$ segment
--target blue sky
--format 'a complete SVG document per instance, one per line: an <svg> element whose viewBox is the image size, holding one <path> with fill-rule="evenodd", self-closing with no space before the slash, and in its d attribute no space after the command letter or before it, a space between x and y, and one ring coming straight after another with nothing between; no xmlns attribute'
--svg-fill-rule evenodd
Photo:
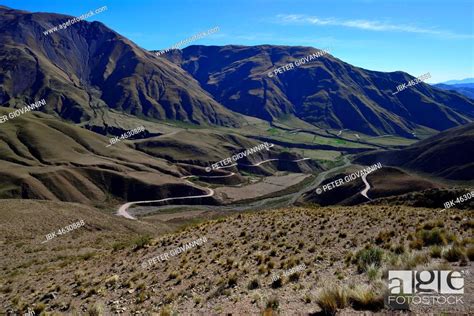
<svg viewBox="0 0 474 316"><path fill-rule="evenodd" d="M213 45L238 44L245 45L267 44L312 46L319 48L328 48L333 55L351 64L368 69L382 71L403 70L417 77L428 72L433 76L427 82L437 82L474 77L474 0L400 0L396 1L372 0L217 0L163 0L103 1L93 0L71 1L45 0L7 0L0 3L13 8L37 12L53 12L77 16L105 5L109 9L88 19L102 22L146 49L165 49L196 34L218 26L219 32L198 40L192 44Z"/></svg>

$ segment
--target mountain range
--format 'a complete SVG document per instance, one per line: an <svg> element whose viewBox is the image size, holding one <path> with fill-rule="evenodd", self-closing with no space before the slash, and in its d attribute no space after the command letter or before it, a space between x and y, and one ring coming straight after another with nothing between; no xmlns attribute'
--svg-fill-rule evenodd
<svg viewBox="0 0 474 316"><path fill-rule="evenodd" d="M434 85L435 87L443 90L454 91L459 93L471 99L474 99L474 83L469 83L449 84L443 84L442 83Z"/></svg>
<svg viewBox="0 0 474 316"><path fill-rule="evenodd" d="M98 22L79 21L72 27L44 36L42 31L65 22L70 16L46 13L32 13L0 7L0 40L2 44L0 48L0 103L4 106L12 107L22 103L43 98L47 101L46 112L55 114L66 120L76 123L82 123L88 127L108 131L120 126L117 122L125 113L146 119L182 121L197 124L210 124L232 126L239 126L239 116L223 107L201 88L198 82L181 68L142 49L132 42Z"/></svg>
<svg viewBox="0 0 474 316"><path fill-rule="evenodd" d="M329 54L271 78L266 74L276 68L318 52L316 48L262 45L258 46L193 46L159 56L143 49L101 23L80 21L72 27L44 36L43 31L65 22L72 17L59 14L29 12L0 7L0 26L3 31L0 35L0 103L5 107L17 107L44 98L48 104L41 110L100 133L116 134L123 131L123 127L130 115L143 120L177 121L198 125L241 127L245 119L244 115L257 117L268 121L296 117L319 128L330 129L347 129L371 135L392 134L410 138L416 129L433 133L470 122L474 117L474 101L451 91L442 91L424 83L420 83L395 95L397 85L408 82L414 77L402 72L385 73L367 70L348 64Z"/></svg>
<svg viewBox="0 0 474 316"><path fill-rule="evenodd" d="M436 130L442 130L471 121L474 116L474 101L450 92L443 92L427 84L421 83L393 96L396 85L410 81L414 77L402 72L386 73L366 70L346 63L329 54L271 78L267 74L272 70L320 51L314 48L263 45L249 47L247 46L193 46L165 55L169 60L179 65L188 72L219 102L233 111L269 120L289 115L293 115L316 126L335 129L348 129L372 135L394 134L409 137L414 129L421 128Z"/></svg>
<svg viewBox="0 0 474 316"><path fill-rule="evenodd" d="M467 95L469 82L438 86L424 83L408 84L415 77L403 72L379 72L354 66L316 47L268 45L192 46L159 54L144 49L100 22L79 21L65 29L45 32L73 18L62 14L28 12L0 6L0 267L0 315L115 315L331 315L350 313L391 313L386 305L387 269L421 271L427 267L471 271L474 251L472 235L474 199L469 200L474 176L474 100ZM423 306L409 305L413 314L468 314L474 298L471 291L465 291L465 304ZM41 100L42 107L31 111L22 108ZM375 163L379 166L368 174L360 171ZM466 289L473 289L473 281L466 277Z"/></svg>
<svg viewBox="0 0 474 316"><path fill-rule="evenodd" d="M474 78L464 78L466 79L458 80L450 80L445 82L439 83L442 84L448 85L465 84L474 84Z"/></svg>

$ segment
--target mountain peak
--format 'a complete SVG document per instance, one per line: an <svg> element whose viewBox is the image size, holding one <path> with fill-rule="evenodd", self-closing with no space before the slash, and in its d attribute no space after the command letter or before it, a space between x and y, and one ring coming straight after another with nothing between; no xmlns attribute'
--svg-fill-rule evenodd
<svg viewBox="0 0 474 316"><path fill-rule="evenodd" d="M27 17L17 10L13 10L8 13L0 16L0 21L3 31L0 35L0 41L4 44L4 53L0 58L0 62L4 67L4 71L0 75L0 82L5 83L0 88L0 102L6 106L12 106L37 99L46 98L48 106L42 109L50 113L55 113L65 119L88 126L92 121L105 127L118 123L108 120L106 113L117 111L141 117L162 120L177 120L197 124L213 124L238 127L240 118L211 98L188 73L165 60L155 56L99 22L79 21L61 29L45 34L45 32L73 18L65 15L44 13L29 13ZM6 89L13 85L16 89ZM17 85L20 80L24 83Z"/></svg>

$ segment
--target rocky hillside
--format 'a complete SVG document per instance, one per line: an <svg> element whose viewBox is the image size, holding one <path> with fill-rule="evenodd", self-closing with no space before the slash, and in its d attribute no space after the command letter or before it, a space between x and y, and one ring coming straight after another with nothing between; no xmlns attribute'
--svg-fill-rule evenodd
<svg viewBox="0 0 474 316"><path fill-rule="evenodd" d="M416 171L427 173L432 175L449 179L471 181L474 177L474 122L467 125L453 128L414 144L406 148L398 150L377 151L360 154L355 160L355 162L366 164L380 162L385 165L389 165L402 167Z"/></svg>
<svg viewBox="0 0 474 316"><path fill-rule="evenodd" d="M153 157L130 147L125 141L106 147L109 139L73 125L61 122L47 114L33 112L22 116L3 124L0 130L0 198L42 199L75 202L91 205L107 203L115 199L124 199L130 201L172 196L181 196L194 193L199 194L200 190L187 185L183 180L179 179L182 170L166 160ZM0 109L0 116L7 111Z"/></svg>
<svg viewBox="0 0 474 316"><path fill-rule="evenodd" d="M374 206L285 209L237 215L201 223L164 236L164 223L160 223L160 232L155 233L147 222L132 222L106 215L82 206L45 202L8 200L0 205L0 220L10 224L0 226L2 264L0 306L2 312L26 312L29 307L38 315L43 312L107 315L118 313L130 314L191 315L262 315L298 315L322 312L332 316L336 311L350 313L365 311L388 312L382 300L387 287L386 270L417 270L429 267L436 270L465 270L467 275L473 274L472 212L451 209L441 213L437 210L394 206ZM410 310L420 315L429 313L468 314L474 298L472 278L465 277L464 304L435 306L411 306ZM44 235L83 218L85 226L41 244ZM54 224L45 220L52 216L58 217ZM142 238L136 238L139 227L143 229Z"/></svg>
<svg viewBox="0 0 474 316"><path fill-rule="evenodd" d="M74 17L59 14L45 13L33 13L0 7L0 96L1 106L16 107L44 98L48 104L42 111L54 113L67 120L79 123L89 123L89 127L99 126L105 128L116 123L106 115L110 111L130 114L148 119L175 120L197 124L215 124L229 126L236 126L240 125L238 115L227 110L202 89L197 81L179 67L139 47L129 40L98 22L81 21L65 29L46 35L43 32Z"/></svg>
<svg viewBox="0 0 474 316"><path fill-rule="evenodd" d="M338 59L330 54L326 54L303 64L270 76L268 74L277 68L292 63L300 62L302 58L322 52L312 47L273 46L269 45L255 46L202 46L192 45L180 51L174 51L164 56L187 71L218 101L233 111L259 117L268 120L293 115L314 125L336 129L350 129L372 135L394 134L410 137L414 129L421 128L439 131L471 121L474 117L474 101L456 93L440 90L421 82L393 96L397 86L415 78L403 72L386 73L368 70L353 66Z"/></svg>

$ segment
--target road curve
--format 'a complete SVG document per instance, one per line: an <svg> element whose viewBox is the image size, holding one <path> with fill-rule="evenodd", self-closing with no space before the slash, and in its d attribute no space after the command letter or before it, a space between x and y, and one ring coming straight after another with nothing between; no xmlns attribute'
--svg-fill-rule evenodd
<svg viewBox="0 0 474 316"><path fill-rule="evenodd" d="M117 216L121 216L129 219L136 220L136 218L127 212L130 206L138 204L150 203L154 203L174 200L185 199L199 198L210 197L214 195L214 190L207 188L199 188L201 189L205 189L209 191L209 193L204 195L191 196L179 197L168 198L157 200L142 201L128 202L120 206L116 214ZM235 175L234 171L229 173L230 174L219 176L199 176L197 177L214 178L220 178L229 177ZM247 166L258 166L266 162L278 160L281 159L268 159L252 165L244 165ZM297 162L311 159L309 158L301 158L303 159L292 160L288 160L292 162ZM184 180L193 187L197 187L195 185L187 180ZM194 176L192 175L188 176L181 177L181 179L186 179Z"/></svg>
<svg viewBox="0 0 474 316"><path fill-rule="evenodd" d="M370 200L373 200L367 196L367 193L371 187L366 178L367 174L363 174L362 177L361 177L366 186L360 193L365 197Z"/></svg>
<svg viewBox="0 0 474 316"><path fill-rule="evenodd" d="M272 161L277 161L281 160L282 161L297 162L306 160L310 160L312 158L301 158L303 159L292 160L274 159L270 159L258 162L259 163L248 165L250 164L234 164L230 166L227 167L229 167L237 165L245 166L249 167L248 166L254 167L252 166L258 166L264 163ZM226 168L224 167L220 167L217 169Z"/></svg>
<svg viewBox="0 0 474 316"><path fill-rule="evenodd" d="M182 199L204 198L213 196L215 193L213 189L205 188L210 193L203 195L188 196L182 197L177 197L161 199L157 200L141 201L129 202L122 205L117 212L116 215L125 217L126 218L135 220L136 218L129 214L127 211L130 206L137 204L150 203L154 203L168 201Z"/></svg>

